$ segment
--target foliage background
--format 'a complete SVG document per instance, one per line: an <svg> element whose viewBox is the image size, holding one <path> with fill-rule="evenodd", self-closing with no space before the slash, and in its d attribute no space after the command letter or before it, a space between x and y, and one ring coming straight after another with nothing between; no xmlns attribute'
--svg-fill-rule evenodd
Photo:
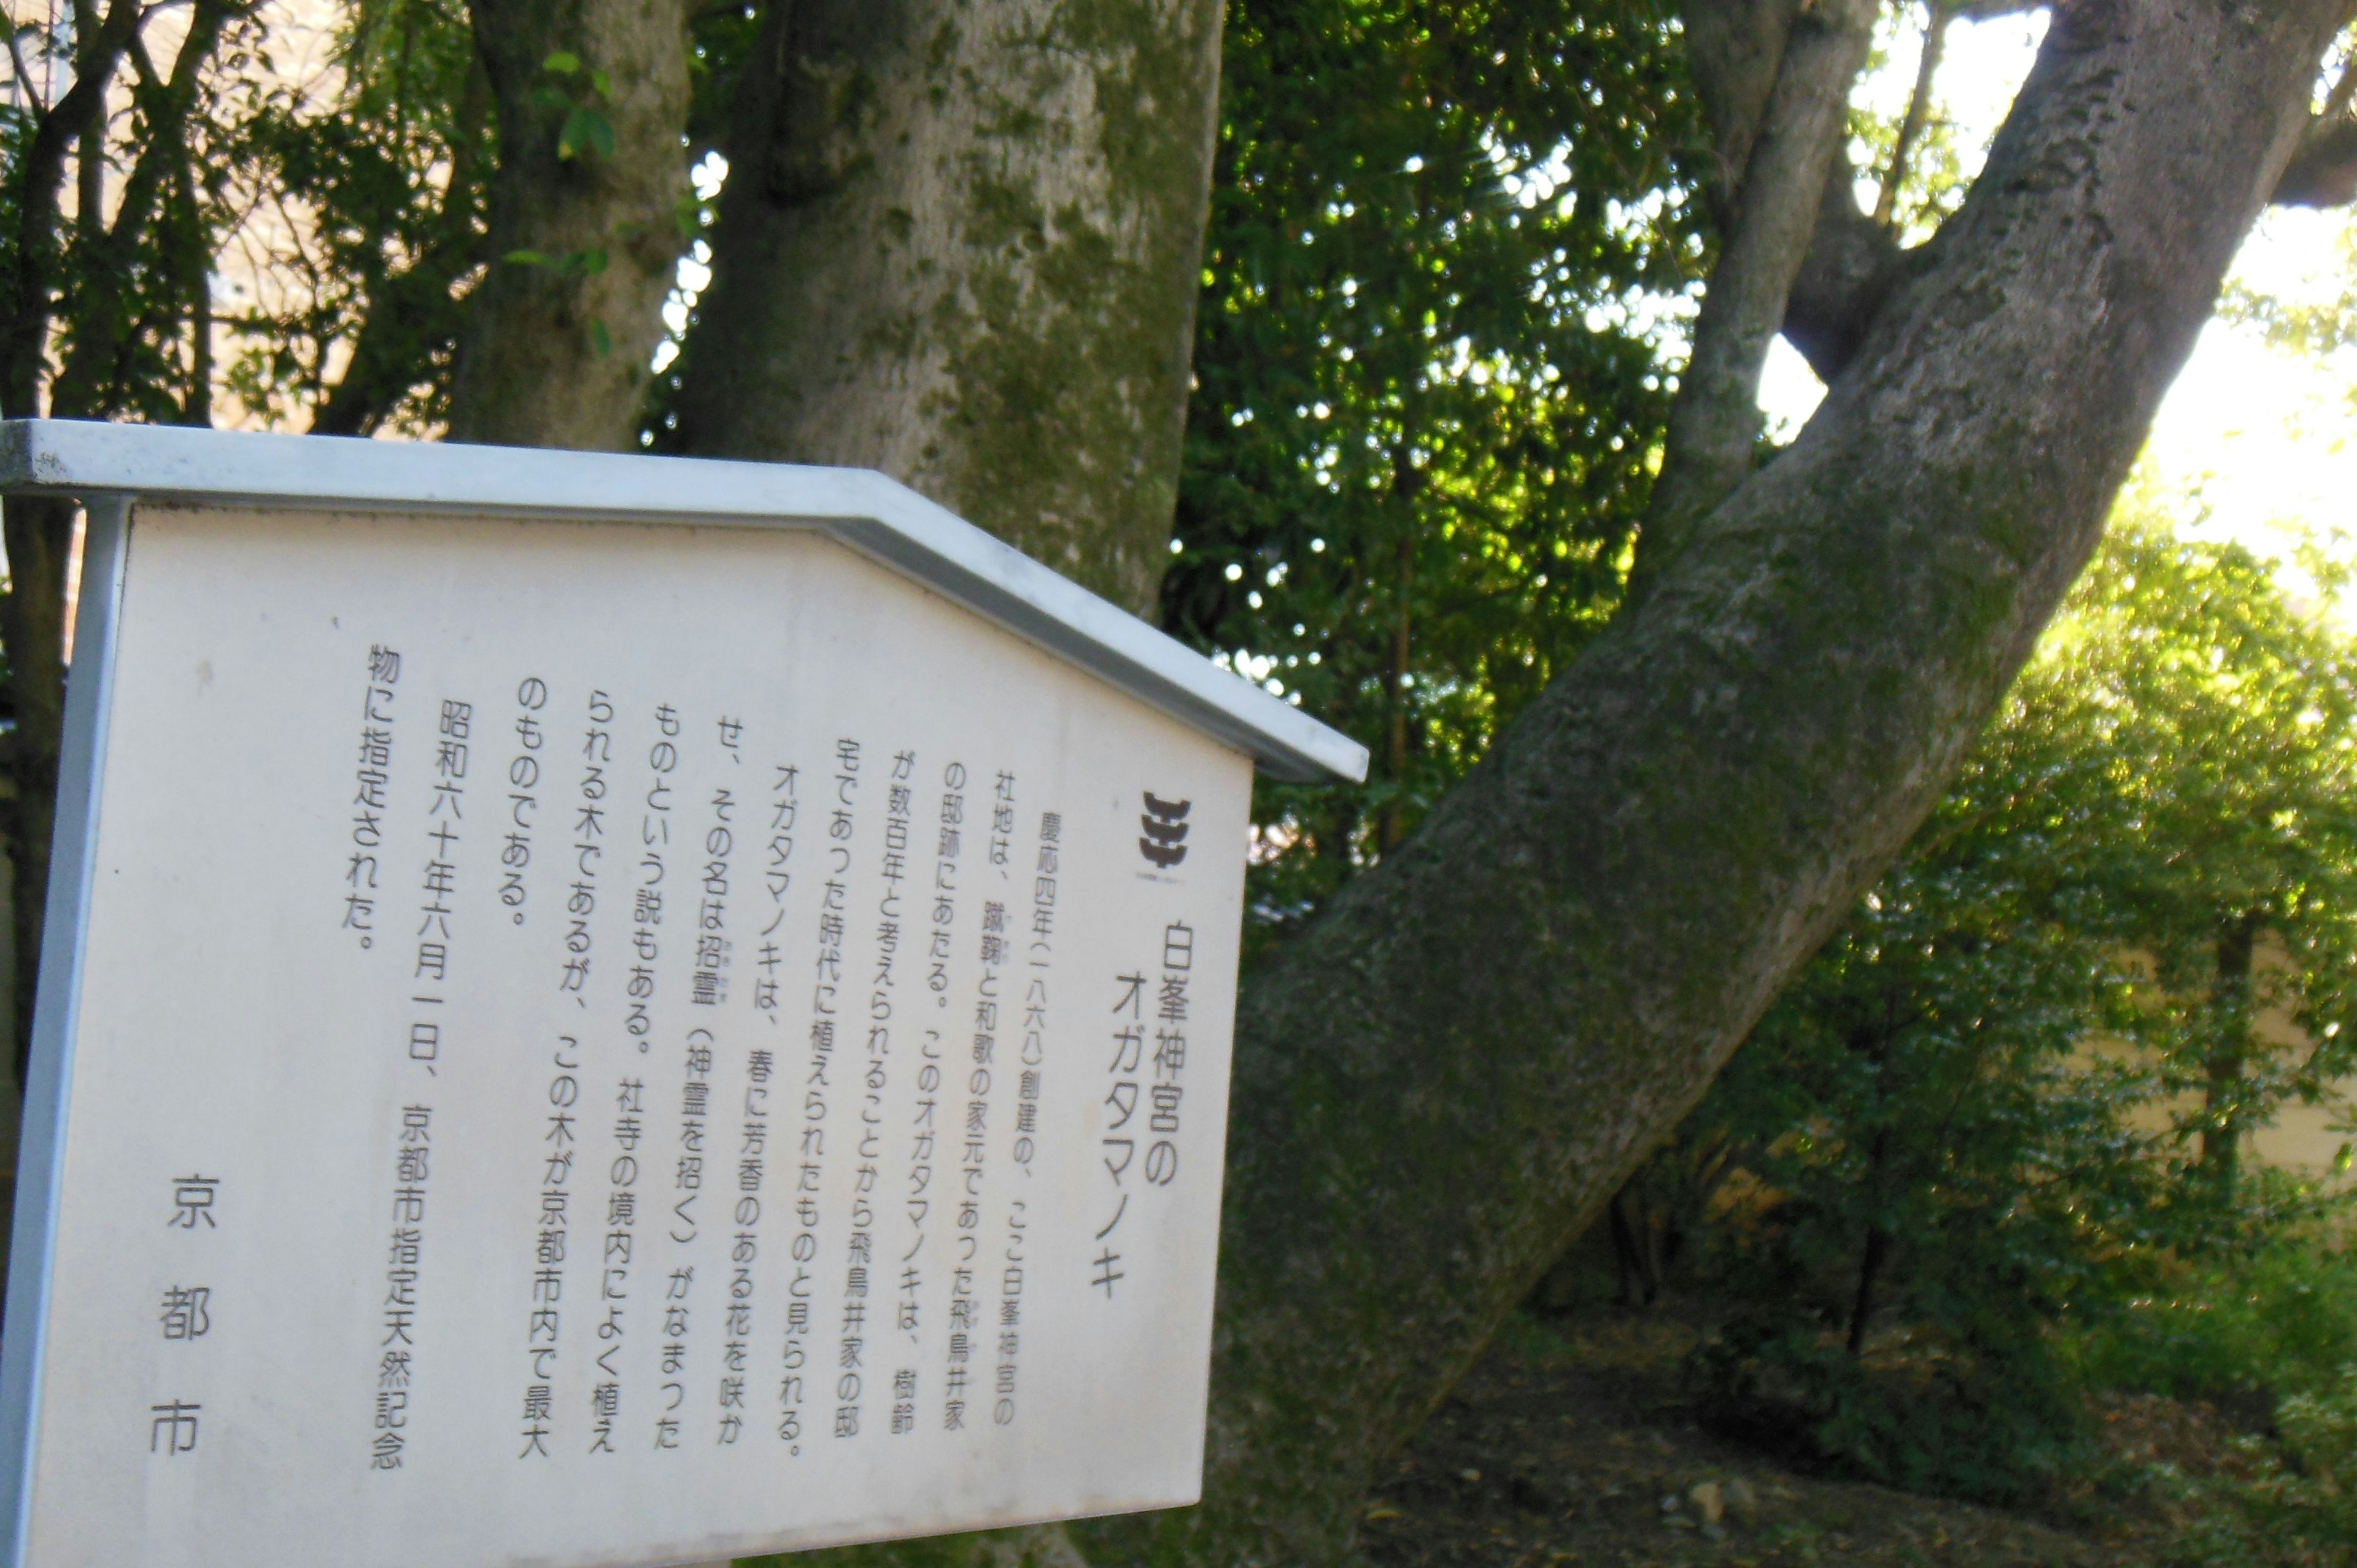
<svg viewBox="0 0 2357 1568"><path fill-rule="evenodd" d="M2317 605L2293 604L2266 564L2236 546L2186 542L2149 517L2124 517L1972 760L1898 865L1770 1011L1687 1122L1616 1203L1623 1294L1649 1300L1681 1264L1683 1286L1729 1305L1697 1366L1720 1420L1907 1487L2018 1501L2038 1498L2086 1456L2087 1391L2108 1383L2193 1396L2335 1398L2349 1324L2302 1306L2319 1249L2347 1212L2346 1144L2333 1170L2270 1169L2246 1157L2251 1138L2293 1103L2338 1102L2357 1004L2357 829L2348 807L2357 755L2356 651Z"/></svg>
<svg viewBox="0 0 2357 1568"><path fill-rule="evenodd" d="M1415 0L1235 0L1228 17L1221 131L1178 526L1163 596L1165 626L1368 745L1375 761L1367 788L1263 785L1251 911L1259 940L1293 928L1344 879L1398 841L1617 608L1668 404L1663 349L1711 253L1695 184L1700 136L1668 7L1645 4L1436 5Z"/></svg>

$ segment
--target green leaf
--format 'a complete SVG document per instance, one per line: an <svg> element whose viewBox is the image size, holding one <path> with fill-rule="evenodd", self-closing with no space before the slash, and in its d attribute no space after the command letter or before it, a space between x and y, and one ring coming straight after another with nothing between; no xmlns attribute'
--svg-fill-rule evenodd
<svg viewBox="0 0 2357 1568"><path fill-rule="evenodd" d="M569 160L587 151L609 159L615 151L616 138L612 124L601 112L583 104L575 108L567 117L560 133L557 150L560 160Z"/></svg>
<svg viewBox="0 0 2357 1568"><path fill-rule="evenodd" d="M550 267L555 265L552 258L544 252L529 249L517 249L505 253L502 258L503 263L510 264L536 267Z"/></svg>
<svg viewBox="0 0 2357 1568"><path fill-rule="evenodd" d="M601 358L610 355L613 346L609 332L601 319L592 318L587 325L589 339L594 351Z"/></svg>
<svg viewBox="0 0 2357 1568"><path fill-rule="evenodd" d="M610 76L604 70L594 70L589 76L589 83L592 91L597 96L609 100L612 96Z"/></svg>
<svg viewBox="0 0 2357 1568"><path fill-rule="evenodd" d="M581 59L572 52L560 50L551 54L543 63L542 69L549 73L563 76L570 76L578 72L582 67Z"/></svg>

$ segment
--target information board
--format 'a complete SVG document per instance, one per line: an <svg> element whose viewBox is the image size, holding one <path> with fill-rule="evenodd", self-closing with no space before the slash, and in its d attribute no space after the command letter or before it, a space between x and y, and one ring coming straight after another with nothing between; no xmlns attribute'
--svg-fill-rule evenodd
<svg viewBox="0 0 2357 1568"><path fill-rule="evenodd" d="M9 1368L21 1421L16 1559L42 1568L652 1563L1181 1504L1198 1498L1251 757L817 532L141 503L92 566L115 600L87 707L92 781L70 1018L64 1020L39 1345Z"/></svg>

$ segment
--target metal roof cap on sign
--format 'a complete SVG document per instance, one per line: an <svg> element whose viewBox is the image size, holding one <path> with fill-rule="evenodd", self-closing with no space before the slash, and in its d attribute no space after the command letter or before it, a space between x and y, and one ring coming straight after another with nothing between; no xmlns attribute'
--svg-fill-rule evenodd
<svg viewBox="0 0 2357 1568"><path fill-rule="evenodd" d="M1365 779L1368 750L903 486L870 470L663 456L247 433L59 420L17 420L0 424L0 491L275 507L801 529L824 533L1184 723L1252 755L1265 772L1286 779Z"/></svg>

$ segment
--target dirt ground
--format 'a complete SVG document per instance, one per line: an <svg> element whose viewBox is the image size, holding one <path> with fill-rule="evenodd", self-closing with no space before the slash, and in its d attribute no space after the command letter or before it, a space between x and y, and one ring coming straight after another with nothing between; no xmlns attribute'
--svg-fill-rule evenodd
<svg viewBox="0 0 2357 1568"><path fill-rule="evenodd" d="M1695 1336L1676 1323L1606 1315L1566 1324L1519 1319L1375 1487L1361 1543L1377 1568L1784 1568L1813 1563L1900 1568L2147 1568L2166 1561L2174 1522L2152 1506L2063 1498L2046 1519L1906 1494L1822 1473L1798 1455L1768 1453L1710 1433L1694 1419L1678 1369ZM2154 1400L2118 1400L2104 1412L2112 1456L2204 1467L2222 1451L2229 1430L2214 1411Z"/></svg>

